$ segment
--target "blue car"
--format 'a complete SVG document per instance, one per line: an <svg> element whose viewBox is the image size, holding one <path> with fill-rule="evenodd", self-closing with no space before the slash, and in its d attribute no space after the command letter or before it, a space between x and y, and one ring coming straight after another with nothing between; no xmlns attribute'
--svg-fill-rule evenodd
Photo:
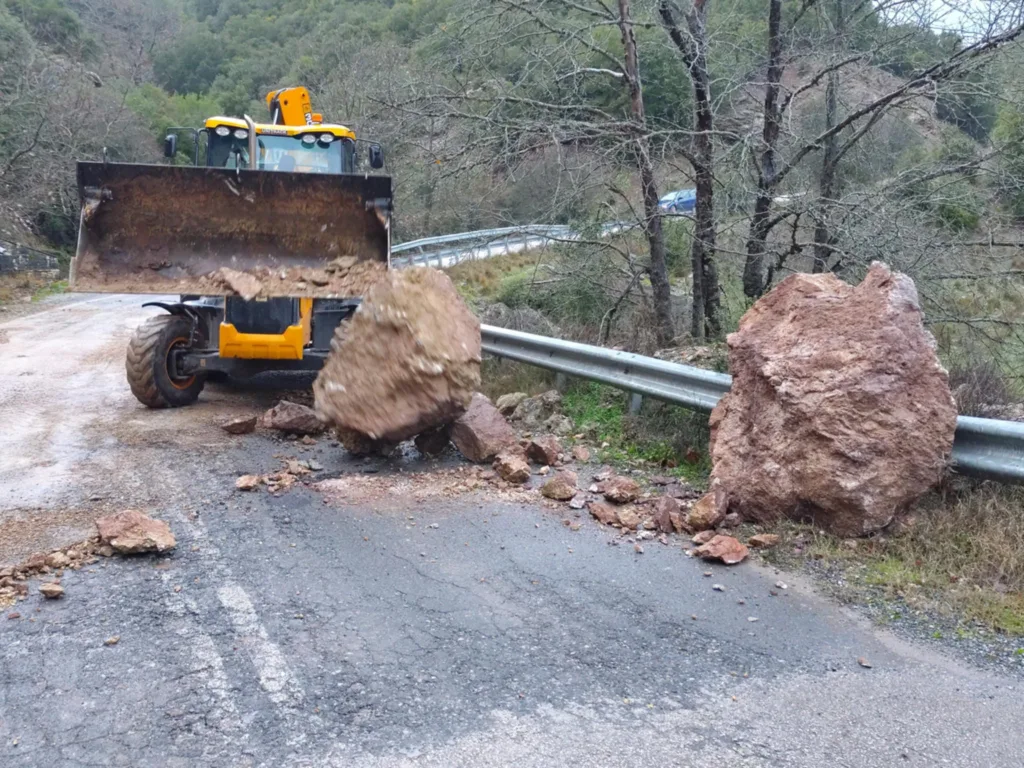
<svg viewBox="0 0 1024 768"><path fill-rule="evenodd" d="M684 189L671 192L660 198L659 203L659 209L662 213L673 214L680 214L694 211L696 200L696 189Z"/></svg>

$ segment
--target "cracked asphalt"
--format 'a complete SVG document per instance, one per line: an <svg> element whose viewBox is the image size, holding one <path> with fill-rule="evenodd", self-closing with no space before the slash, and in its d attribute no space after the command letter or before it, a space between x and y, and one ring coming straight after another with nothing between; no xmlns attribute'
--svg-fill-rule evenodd
<svg viewBox="0 0 1024 768"><path fill-rule="evenodd" d="M410 493L395 480L434 466L407 456L392 460L354 460L324 438L310 449L264 434L230 437L216 426L229 416L259 412L277 399L273 388L210 388L195 408L149 412L134 402L123 379L123 351L129 332L147 314L138 298L114 296L55 302L46 311L0 324L8 341L0 345L0 566L89 535L92 519L108 510L136 507L170 522L179 546L168 557L112 558L64 576L65 598L44 602L38 593L0 614L0 766L343 766L347 768L487 766L843 766L1020 766L1024 747L1022 679L979 670L892 637L813 593L799 578L755 566L711 567L686 557L680 546L646 542L644 555L587 519L577 532L563 524L564 512L476 491L448 497ZM317 478L366 477L397 492L340 499L299 484L279 496L234 491L235 476L278 469L277 453L316 459L324 468Z"/></svg>

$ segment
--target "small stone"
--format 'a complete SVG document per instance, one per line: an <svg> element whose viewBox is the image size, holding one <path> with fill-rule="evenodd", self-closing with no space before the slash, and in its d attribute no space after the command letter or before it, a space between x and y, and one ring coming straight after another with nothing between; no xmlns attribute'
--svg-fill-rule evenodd
<svg viewBox="0 0 1024 768"><path fill-rule="evenodd" d="M756 617L749 617L748 616L747 621L751 623L759 621L760 620Z"/></svg>
<svg viewBox="0 0 1024 768"><path fill-rule="evenodd" d="M737 513L731 512L726 514L721 523L721 526L727 528L736 528L740 526L742 522L742 517Z"/></svg>
<svg viewBox="0 0 1024 768"><path fill-rule="evenodd" d="M721 592L725 592L726 591L726 587L725 586L721 584L716 583L712 585L712 589L715 591Z"/></svg>
<svg viewBox="0 0 1024 768"><path fill-rule="evenodd" d="M230 434L235 435L239 435L251 433L256 429L258 418L257 416L249 416L247 417L237 417L221 424L221 429Z"/></svg>
<svg viewBox="0 0 1024 768"><path fill-rule="evenodd" d="M495 403L495 406L501 414L507 418L513 414L520 403L527 399L527 393L521 392L513 392L500 396Z"/></svg>
<svg viewBox="0 0 1024 768"><path fill-rule="evenodd" d="M326 430L326 425L319 420L315 411L306 406L288 401L282 400L264 414L263 422L266 427L294 435L307 435L318 434Z"/></svg>
<svg viewBox="0 0 1024 768"><path fill-rule="evenodd" d="M638 543L634 543L634 551L638 554L643 554L644 552L644 548Z"/></svg>
<svg viewBox="0 0 1024 768"><path fill-rule="evenodd" d="M7 615L7 619L10 620L15 620L20 618L21 614L18 612L12 612Z"/></svg>
<svg viewBox="0 0 1024 768"><path fill-rule="evenodd" d="M869 669L873 667L872 663L864 657L859 657L856 662L862 667Z"/></svg>
<svg viewBox="0 0 1024 768"><path fill-rule="evenodd" d="M251 491L257 489L263 480L262 476L258 475L242 475L235 480L235 489L242 491Z"/></svg>
<svg viewBox="0 0 1024 768"><path fill-rule="evenodd" d="M104 642L104 645L111 646L115 645L119 642L120 638L118 635L116 635L107 638Z"/></svg>
<svg viewBox="0 0 1024 768"><path fill-rule="evenodd" d="M569 526L570 530L575 532L580 530L582 526L583 525L579 522L572 522Z"/></svg>
<svg viewBox="0 0 1024 768"><path fill-rule="evenodd" d="M586 504L586 495L581 492L575 495L569 502L568 506L572 509L577 509L575 510L583 509Z"/></svg>
<svg viewBox="0 0 1024 768"><path fill-rule="evenodd" d="M784 590L788 589L788 584L782 581L777 581L775 584L776 587L780 589Z"/></svg>
<svg viewBox="0 0 1024 768"><path fill-rule="evenodd" d="M60 599L64 594L64 588L59 584L55 582L50 582L40 585L39 590L42 595L47 599Z"/></svg>
<svg viewBox="0 0 1024 768"><path fill-rule="evenodd" d="M766 533L761 533L750 537L747 542L748 546L755 548L760 548L764 549L774 547L778 545L780 541L780 536L776 534Z"/></svg>

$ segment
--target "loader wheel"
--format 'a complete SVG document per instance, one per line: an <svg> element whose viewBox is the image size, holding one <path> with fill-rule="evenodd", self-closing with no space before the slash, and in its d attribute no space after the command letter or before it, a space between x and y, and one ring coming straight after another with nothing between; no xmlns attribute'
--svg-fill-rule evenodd
<svg viewBox="0 0 1024 768"><path fill-rule="evenodd" d="M151 317L137 328L129 344L126 359L126 375L132 392L139 401L150 408L179 407L195 402L205 384L205 376L173 377L168 368L171 350L188 346L192 328L192 324L187 318L170 314Z"/></svg>

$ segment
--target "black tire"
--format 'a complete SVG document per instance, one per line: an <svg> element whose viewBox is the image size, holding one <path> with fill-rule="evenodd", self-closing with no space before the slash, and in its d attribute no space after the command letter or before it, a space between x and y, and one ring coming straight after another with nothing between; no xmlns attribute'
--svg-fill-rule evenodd
<svg viewBox="0 0 1024 768"><path fill-rule="evenodd" d="M172 348L189 345L192 328L191 320L182 316L166 314L149 318L137 328L128 346L126 360L126 374L132 393L143 404L151 408L178 407L188 405L196 401L205 384L205 376L196 374L186 379L172 378L168 370L168 358Z"/></svg>

